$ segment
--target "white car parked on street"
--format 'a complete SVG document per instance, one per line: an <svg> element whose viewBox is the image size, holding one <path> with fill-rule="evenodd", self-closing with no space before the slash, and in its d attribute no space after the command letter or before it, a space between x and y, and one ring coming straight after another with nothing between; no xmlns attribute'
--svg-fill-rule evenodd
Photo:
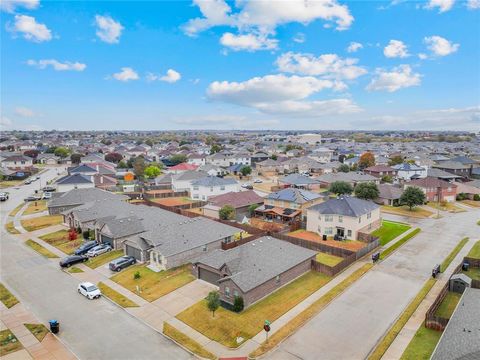
<svg viewBox="0 0 480 360"><path fill-rule="evenodd" d="M88 299L92 300L93 299L98 298L102 295L100 290L93 284L89 282L83 282L78 285L78 290L77 288L78 293L79 293L84 296Z"/></svg>
<svg viewBox="0 0 480 360"><path fill-rule="evenodd" d="M112 250L112 247L109 245L105 244L101 244L99 245L98 245L89 250L86 254L89 257L94 257L102 254Z"/></svg>

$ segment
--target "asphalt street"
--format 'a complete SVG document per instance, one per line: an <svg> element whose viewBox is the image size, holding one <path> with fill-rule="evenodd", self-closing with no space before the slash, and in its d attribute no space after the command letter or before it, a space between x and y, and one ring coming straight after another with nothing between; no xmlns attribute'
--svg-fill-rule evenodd
<svg viewBox="0 0 480 360"><path fill-rule="evenodd" d="M30 185L22 186L17 190L12 188L6 189L10 194L10 199L1 205L0 278L14 293L26 307L30 310L45 324L51 319L58 319L61 329L59 335L62 341L81 359L189 359L193 357L178 346L155 331L105 299L90 301L79 295L76 290L78 283L74 278L59 269L57 262L47 260L23 244L16 238L5 232L4 226L9 212L35 190L45 185L47 181L57 176L57 169L50 169L41 175L41 180L36 181Z"/></svg>

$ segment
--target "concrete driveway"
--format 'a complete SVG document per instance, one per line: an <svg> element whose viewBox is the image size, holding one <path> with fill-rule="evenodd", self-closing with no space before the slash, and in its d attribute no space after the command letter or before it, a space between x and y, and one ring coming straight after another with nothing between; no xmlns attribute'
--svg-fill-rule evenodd
<svg viewBox="0 0 480 360"><path fill-rule="evenodd" d="M0 271L1 281L7 284L24 305L30 310L44 323L53 318L59 320L61 328L60 337L80 359L182 359L192 358L191 355L155 331L105 299L90 301L77 294L76 289L78 282L71 276L59 270L57 263L41 256L26 246L17 238L5 232L4 225L9 212L39 185L38 181L19 190L9 189L11 199L1 207L1 240ZM50 170L42 175L42 184L57 175L57 170Z"/></svg>
<svg viewBox="0 0 480 360"><path fill-rule="evenodd" d="M324 360L343 359L353 360L365 358L400 314L422 287L424 283L430 276L433 265L442 261L463 237L468 236L475 240L480 234L477 222L480 217L480 209L468 212L447 215L437 220L432 219L416 220L416 225L422 227L422 232L408 242L387 259L376 266L297 332L280 345L278 349L267 358L274 359L320 359Z"/></svg>

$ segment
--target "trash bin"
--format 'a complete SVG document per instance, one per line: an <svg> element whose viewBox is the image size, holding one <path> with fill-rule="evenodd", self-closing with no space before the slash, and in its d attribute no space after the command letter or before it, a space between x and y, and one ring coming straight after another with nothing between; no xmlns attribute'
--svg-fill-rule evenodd
<svg viewBox="0 0 480 360"><path fill-rule="evenodd" d="M53 334L57 334L59 331L59 322L56 320L50 320L49 322L50 326L50 330Z"/></svg>
<svg viewBox="0 0 480 360"><path fill-rule="evenodd" d="M328 240L327 239L327 235L322 235L323 242L324 241Z"/></svg>
<svg viewBox="0 0 480 360"><path fill-rule="evenodd" d="M464 262L462 265L462 270L464 271L468 271L469 269L469 264L470 266L469 262Z"/></svg>

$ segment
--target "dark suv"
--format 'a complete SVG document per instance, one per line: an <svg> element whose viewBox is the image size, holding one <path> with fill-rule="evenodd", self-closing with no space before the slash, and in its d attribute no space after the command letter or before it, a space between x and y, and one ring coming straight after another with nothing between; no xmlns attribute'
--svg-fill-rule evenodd
<svg viewBox="0 0 480 360"><path fill-rule="evenodd" d="M120 271L124 268L125 268L136 263L136 259L132 256L123 256L121 257L116 259L110 262L109 265L110 270L119 272Z"/></svg>
<svg viewBox="0 0 480 360"><path fill-rule="evenodd" d="M75 250L75 255L82 255L86 254L89 250L99 244L95 241L86 241L88 242L84 242L80 247Z"/></svg>

